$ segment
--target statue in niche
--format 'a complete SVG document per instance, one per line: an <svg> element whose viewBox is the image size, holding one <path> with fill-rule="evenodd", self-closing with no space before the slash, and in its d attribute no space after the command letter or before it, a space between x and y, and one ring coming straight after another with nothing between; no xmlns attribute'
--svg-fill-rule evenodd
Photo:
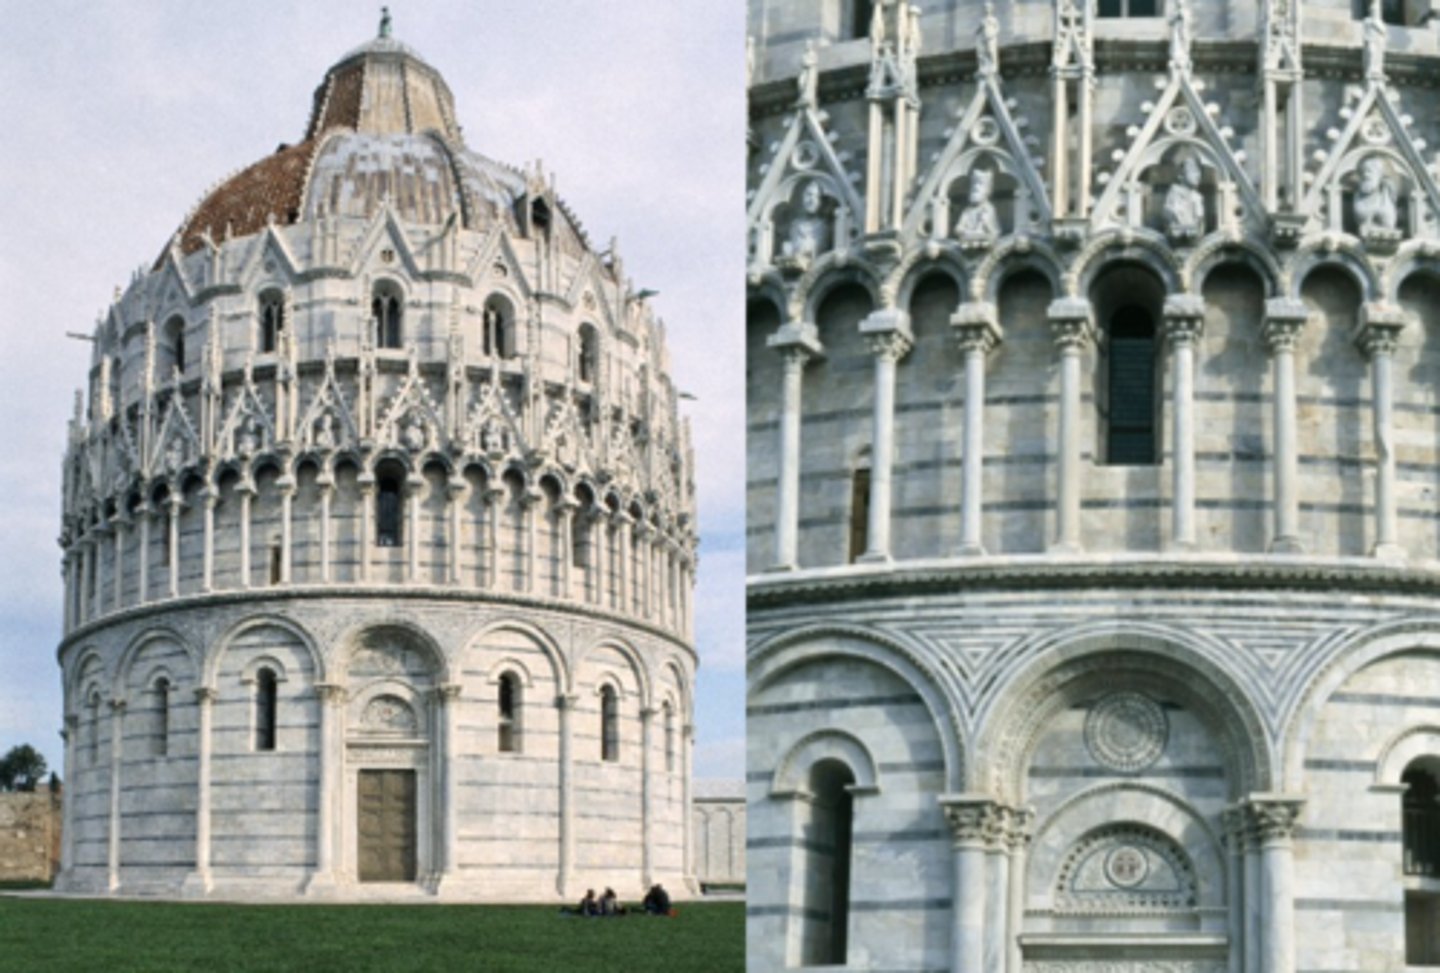
<svg viewBox="0 0 1440 973"><path fill-rule="evenodd" d="M494 456L502 455L506 450L504 433L499 424L493 418L486 421L480 433L481 447L485 453Z"/></svg>
<svg viewBox="0 0 1440 973"><path fill-rule="evenodd" d="M236 440L236 454L243 459L248 459L258 451L260 443L258 425L254 416L247 416L240 430Z"/></svg>
<svg viewBox="0 0 1440 973"><path fill-rule="evenodd" d="M314 444L317 449L324 450L334 449L335 444L335 437L333 427L333 416L326 410L317 418L314 433Z"/></svg>
<svg viewBox="0 0 1440 973"><path fill-rule="evenodd" d="M1383 80L1385 72L1384 66L1386 47L1386 28L1382 18L1380 0L1371 0L1369 16L1365 19L1363 29L1363 61L1366 80Z"/></svg>
<svg viewBox="0 0 1440 973"><path fill-rule="evenodd" d="M993 76L998 72L999 60L999 25L994 13L993 3L987 0L984 13L977 31L977 57L979 72L982 76Z"/></svg>
<svg viewBox="0 0 1440 973"><path fill-rule="evenodd" d="M782 247L782 256L799 265L808 265L818 254L826 249L828 226L822 214L824 206L824 194L818 182L810 179L804 186L800 201L801 213L792 217L787 233L787 238Z"/></svg>
<svg viewBox="0 0 1440 973"><path fill-rule="evenodd" d="M413 411L407 414L401 429L401 442L404 447L411 452L418 452L424 448L426 441L426 432L423 424Z"/></svg>
<svg viewBox="0 0 1440 973"><path fill-rule="evenodd" d="M1395 232L1398 224L1397 187L1386 163L1382 158L1373 155L1364 159L1359 166L1359 178L1354 199L1354 211L1361 235L1388 234Z"/></svg>
<svg viewBox="0 0 1440 973"><path fill-rule="evenodd" d="M1173 242L1193 241L1204 234L1206 215L1204 194L1200 190L1203 174L1199 161L1192 155L1186 155L1179 166L1178 179L1168 190L1164 202L1164 214L1167 233Z"/></svg>
<svg viewBox="0 0 1440 973"><path fill-rule="evenodd" d="M1187 0L1176 0L1170 20L1171 33L1170 54L1170 66L1172 70L1188 72L1191 66L1192 17Z"/></svg>
<svg viewBox="0 0 1440 973"><path fill-rule="evenodd" d="M164 467L172 475L178 473L184 465L184 446L180 439L176 437L171 439L164 452Z"/></svg>
<svg viewBox="0 0 1440 973"><path fill-rule="evenodd" d="M798 95L796 103L797 107L808 107L813 108L817 105L818 77L818 58L815 50L814 41L810 39L801 58L801 69L797 78Z"/></svg>
<svg viewBox="0 0 1440 973"><path fill-rule="evenodd" d="M955 231L962 243L972 243L991 244L1000 236L1001 230L996 209L992 201L994 182L994 172L984 169L976 169L970 175L968 203L956 223Z"/></svg>

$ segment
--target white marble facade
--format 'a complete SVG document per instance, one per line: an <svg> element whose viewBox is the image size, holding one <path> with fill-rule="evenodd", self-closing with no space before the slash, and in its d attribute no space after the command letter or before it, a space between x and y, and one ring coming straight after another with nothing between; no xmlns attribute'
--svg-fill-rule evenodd
<svg viewBox="0 0 1440 973"><path fill-rule="evenodd" d="M449 88L434 70L386 31L334 64L320 85L304 138L216 185L96 324L89 389L78 398L64 468L65 635L58 653L66 690L65 836L59 888L90 893L405 896L532 900L578 897L586 886L694 888L688 854L695 655L691 627L696 538L692 448L669 373L664 328L626 278L618 246L594 247L543 171L496 164L463 145Z"/></svg>
<svg viewBox="0 0 1440 973"><path fill-rule="evenodd" d="M1440 182L1434 161L1440 123L1431 107L1440 31L1411 5L1330 0L1024 0L993 4L972 0L751 0L748 384L748 921L751 967L983 973L1274 973L1417 969L1440 964L1440 839L1432 784L1440 773Z"/></svg>

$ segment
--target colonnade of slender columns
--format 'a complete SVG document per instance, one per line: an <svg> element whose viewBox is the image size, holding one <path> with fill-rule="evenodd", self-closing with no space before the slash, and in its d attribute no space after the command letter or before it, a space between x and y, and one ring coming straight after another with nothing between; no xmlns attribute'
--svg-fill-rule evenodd
<svg viewBox="0 0 1440 973"><path fill-rule="evenodd" d="M940 802L953 836L953 889L950 968L953 973L973 973L977 971L1002 971L1018 973L1020 966L1018 935L1023 914L1023 876L1034 813L1027 808L1010 807L984 794L942 795Z"/></svg>
<svg viewBox="0 0 1440 973"><path fill-rule="evenodd" d="M1371 364L1372 426L1376 468L1374 505L1375 525L1374 556L1397 560L1405 555L1398 538L1396 485L1396 464L1393 422L1393 358L1400 336L1407 324L1406 315L1401 308L1380 304L1366 304L1363 309L1356 340Z"/></svg>
<svg viewBox="0 0 1440 973"><path fill-rule="evenodd" d="M1002 340L995 307L987 303L963 304L950 321L963 361L965 388L962 452L961 537L958 553L964 557L985 554L981 533L983 500L985 369L987 355Z"/></svg>
<svg viewBox="0 0 1440 973"><path fill-rule="evenodd" d="M1081 494L1081 446L1080 421L1081 399L1081 361L1084 350L1094 341L1094 328L1090 303L1084 299L1068 298L1052 302L1047 313L1052 335L1060 356L1060 392L1059 417L1056 444L1056 531L1051 550L1057 553L1072 553L1082 549L1080 526Z"/></svg>
<svg viewBox="0 0 1440 973"><path fill-rule="evenodd" d="M895 383L897 363L913 346L908 314L894 309L883 309L868 316L860 325L861 333L866 336L872 353L875 357L870 482L866 549L860 559L867 562L886 562L891 559L892 475L894 460L894 429Z"/></svg>
<svg viewBox="0 0 1440 973"><path fill-rule="evenodd" d="M813 323L805 323L798 326L785 326L768 339L769 346L780 352L783 364L783 376L779 422L778 467L776 510L775 556L772 570L795 570L798 566L798 533L801 421L803 371L806 364L821 354Z"/></svg>
<svg viewBox="0 0 1440 973"><path fill-rule="evenodd" d="M1195 520L1196 490L1194 395L1195 352L1204 329L1204 300L1194 295L1178 294L1167 297L1163 311L1165 335L1170 347L1172 408L1171 470L1172 476L1172 524L1170 546L1174 551L1194 550L1197 541Z"/></svg>
<svg viewBox="0 0 1440 973"><path fill-rule="evenodd" d="M1272 372L1272 467L1274 522L1270 550L1277 553L1300 553L1304 551L1299 532L1297 419L1294 353L1309 317L1309 310L1302 302L1278 299L1267 301L1262 336L1271 354Z"/></svg>

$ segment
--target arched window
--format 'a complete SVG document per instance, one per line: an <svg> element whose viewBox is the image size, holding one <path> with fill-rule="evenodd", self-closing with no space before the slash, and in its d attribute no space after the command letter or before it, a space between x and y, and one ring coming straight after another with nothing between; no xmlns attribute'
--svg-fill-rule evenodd
<svg viewBox="0 0 1440 973"><path fill-rule="evenodd" d="M841 22L839 26L839 35L842 40L866 39L870 33L874 9L873 0L842 0Z"/></svg>
<svg viewBox="0 0 1440 973"><path fill-rule="evenodd" d="M671 773L675 772L676 760L674 712L668 700L663 707L665 758L666 771Z"/></svg>
<svg viewBox="0 0 1440 973"><path fill-rule="evenodd" d="M535 235L544 237L548 239L551 226L551 214L547 203L542 199L537 199L532 202L530 209L530 222L532 231Z"/></svg>
<svg viewBox="0 0 1440 973"><path fill-rule="evenodd" d="M577 377L581 383L593 383L596 379L598 372L599 358L598 335L594 326L587 323L581 325L578 332Z"/></svg>
<svg viewBox="0 0 1440 973"><path fill-rule="evenodd" d="M517 676L513 673L507 672L500 676L498 687L498 751L503 752L520 752L521 687Z"/></svg>
<svg viewBox="0 0 1440 973"><path fill-rule="evenodd" d="M403 334L402 330L403 306L402 297L397 287L388 281L383 281L375 285L372 300L372 318L375 336L375 347L385 349L398 349L402 347Z"/></svg>
<svg viewBox="0 0 1440 973"><path fill-rule="evenodd" d="M276 749L277 699L278 683L276 673L268 667L260 669L256 676L254 708L255 751L272 751Z"/></svg>
<svg viewBox="0 0 1440 973"><path fill-rule="evenodd" d="M1408 765L1400 778L1405 787L1402 801L1403 874L1432 880L1440 876L1440 757L1422 757ZM1405 894L1406 918L1406 964L1425 966L1440 965L1440 895L1430 890L1408 889Z"/></svg>
<svg viewBox="0 0 1440 973"><path fill-rule="evenodd" d="M1097 13L1100 18L1120 18L1157 17L1163 15L1163 5L1162 0L1099 0Z"/></svg>
<svg viewBox="0 0 1440 973"><path fill-rule="evenodd" d="M99 732L101 699L98 692L92 692L88 700L88 736L87 740L88 760L89 765L94 766L98 764L99 746Z"/></svg>
<svg viewBox="0 0 1440 973"><path fill-rule="evenodd" d="M259 301L259 353L273 353L278 350L281 336L285 326L283 294L274 290L268 290L261 295Z"/></svg>
<svg viewBox="0 0 1440 973"><path fill-rule="evenodd" d="M1148 311L1135 304L1118 308L1111 318L1108 337L1108 377L1106 393L1106 463L1113 465L1150 465L1158 462L1157 436L1156 333L1154 320Z"/></svg>
<svg viewBox="0 0 1440 973"><path fill-rule="evenodd" d="M153 686L155 714L154 723L154 731L151 741L153 755L162 757L168 755L169 713L171 685L168 679L162 676L156 680Z"/></svg>
<svg viewBox="0 0 1440 973"><path fill-rule="evenodd" d="M619 761L619 753L618 702L614 688L608 684L601 688L601 760L609 762Z"/></svg>
<svg viewBox="0 0 1440 973"><path fill-rule="evenodd" d="M851 849L853 826L853 800L850 789L856 780L850 769L838 760L826 759L816 763L810 772L810 801L804 810L802 829L806 848L804 886L806 895L800 940L801 965L844 965L847 961L847 951Z"/></svg>
<svg viewBox="0 0 1440 973"><path fill-rule="evenodd" d="M185 367L185 321L177 315L170 318L167 322L164 329L164 340L171 353L170 362L173 371L177 371L183 374ZM156 377L163 380L170 378L170 371Z"/></svg>
<svg viewBox="0 0 1440 973"><path fill-rule="evenodd" d="M402 542L402 481L399 475L392 472L380 474L377 480L376 507L376 545L383 547L398 547Z"/></svg>
<svg viewBox="0 0 1440 973"><path fill-rule="evenodd" d="M870 486L870 467L861 465L855 469L852 475L849 542L849 562L854 563L866 552L868 545L868 529Z"/></svg>
<svg viewBox="0 0 1440 973"><path fill-rule="evenodd" d="M486 301L483 317L483 328L482 345L484 355L499 357L505 359L513 358L517 353L515 314L512 306L508 300L498 295L493 295Z"/></svg>

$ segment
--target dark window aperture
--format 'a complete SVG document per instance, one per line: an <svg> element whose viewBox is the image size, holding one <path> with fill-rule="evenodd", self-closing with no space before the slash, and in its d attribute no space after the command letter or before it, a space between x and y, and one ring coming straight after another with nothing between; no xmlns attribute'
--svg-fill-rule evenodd
<svg viewBox="0 0 1440 973"><path fill-rule="evenodd" d="M851 852L853 829L853 798L850 788L855 782L853 772L839 761L828 759L815 764L810 775L809 827L807 833L805 918L801 939L802 964L808 966L839 966L847 963Z"/></svg>
<svg viewBox="0 0 1440 973"><path fill-rule="evenodd" d="M398 349L402 347L403 336L402 331L403 306L399 294L392 285L381 284L376 287L372 301L372 319L374 323L376 347L384 349Z"/></svg>
<svg viewBox="0 0 1440 973"><path fill-rule="evenodd" d="M1411 765L1400 778L1407 787L1402 800L1404 863L1404 871L1406 875L1440 876L1440 787L1435 774L1427 769Z"/></svg>
<svg viewBox="0 0 1440 973"><path fill-rule="evenodd" d="M601 760L609 762L619 761L619 751L618 702L614 688L608 685L601 689Z"/></svg>
<svg viewBox="0 0 1440 973"><path fill-rule="evenodd" d="M400 478L393 476L381 476L377 484L376 505L377 545L383 547L398 547L402 542L402 492Z"/></svg>
<svg viewBox="0 0 1440 973"><path fill-rule="evenodd" d="M1107 18L1144 17L1157 17L1163 13L1161 0L1099 0L1098 7L1098 16Z"/></svg>
<svg viewBox="0 0 1440 973"><path fill-rule="evenodd" d="M282 295L273 291L268 291L260 297L259 314L259 353L273 353L278 350L281 334L284 328L284 305Z"/></svg>
<svg viewBox="0 0 1440 973"><path fill-rule="evenodd" d="M579 342L577 368L579 381L583 383L593 383L597 378L599 357L598 336L595 328L588 324L583 324L579 329Z"/></svg>
<svg viewBox="0 0 1440 973"><path fill-rule="evenodd" d="M151 742L153 756L168 756L169 714L171 686L168 679L161 677L153 685L155 711L154 734Z"/></svg>
<svg viewBox="0 0 1440 973"><path fill-rule="evenodd" d="M520 688L518 678L512 673L505 673L500 678L498 688L498 751L503 752L519 752L520 748L519 719L520 715Z"/></svg>
<svg viewBox="0 0 1440 973"><path fill-rule="evenodd" d="M851 0L849 14L848 39L860 39L869 37L874 12L872 0Z"/></svg>
<svg viewBox="0 0 1440 973"><path fill-rule="evenodd" d="M870 487L870 470L867 466L855 469L852 478L848 560L854 563L867 551Z"/></svg>
<svg viewBox="0 0 1440 973"><path fill-rule="evenodd" d="M268 668L263 668L257 673L255 687L255 751L272 751L276 749L277 704L278 684L276 673Z"/></svg>
<svg viewBox="0 0 1440 973"><path fill-rule="evenodd" d="M1157 463L1155 387L1156 338L1154 322L1149 313L1138 307L1130 306L1119 309L1112 318L1109 336L1106 461L1111 465L1149 465Z"/></svg>

